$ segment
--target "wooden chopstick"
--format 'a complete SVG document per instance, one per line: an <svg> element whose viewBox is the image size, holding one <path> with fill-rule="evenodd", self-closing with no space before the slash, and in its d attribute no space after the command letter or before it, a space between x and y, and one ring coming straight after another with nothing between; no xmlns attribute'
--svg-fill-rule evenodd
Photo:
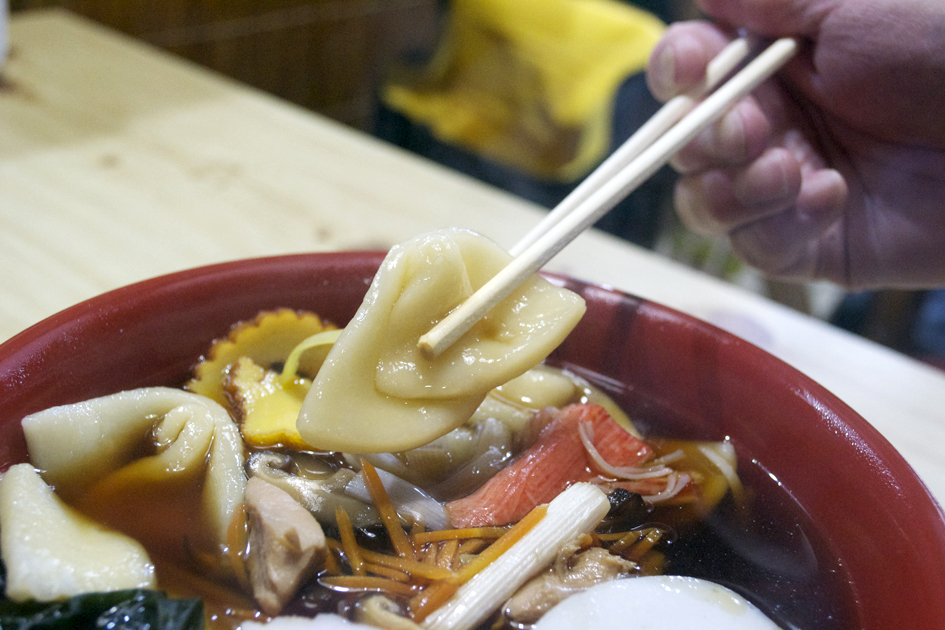
<svg viewBox="0 0 945 630"><path fill-rule="evenodd" d="M679 95L669 100L646 122L588 176L527 234L508 251L514 256L518 256L572 211L606 181L612 178L658 138L675 124L695 106L698 101L734 70L750 52L751 46L747 37L739 37L731 42L708 63L703 83L685 94Z"/></svg>
<svg viewBox="0 0 945 630"><path fill-rule="evenodd" d="M563 214L541 235L521 251L500 271L458 307L419 339L419 348L428 357L436 357L449 347L526 278L537 271L567 244L658 170L677 152L696 137L700 131L722 116L728 109L784 65L797 52L798 42L792 38L782 38L774 42L728 81L722 85L615 174L595 187L569 213Z"/></svg>

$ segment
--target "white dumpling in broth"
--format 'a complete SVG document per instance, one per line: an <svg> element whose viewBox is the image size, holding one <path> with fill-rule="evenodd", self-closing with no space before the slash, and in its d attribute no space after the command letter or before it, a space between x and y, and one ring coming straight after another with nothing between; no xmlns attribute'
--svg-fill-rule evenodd
<svg viewBox="0 0 945 630"><path fill-rule="evenodd" d="M315 448L360 453L373 453L405 450L425 444L466 422L491 389L518 376L545 359L566 337L586 311L583 298L536 275L526 280L438 358L426 358L418 348L418 339L511 261L511 255L487 238L466 230L450 229L422 235L391 249L374 278L363 303L330 352L302 406L297 425L302 438Z"/></svg>
<svg viewBox="0 0 945 630"><path fill-rule="evenodd" d="M77 513L62 502L29 464L17 464L8 469L0 479L0 548L6 573L6 596L15 601L55 601L84 593L139 588L156 588L154 565L141 545L127 536L109 530Z"/></svg>
<svg viewBox="0 0 945 630"><path fill-rule="evenodd" d="M131 390L70 405L58 406L27 416L22 422L31 463L43 471L43 477L63 498L91 516L138 539L150 549L182 561L195 550L204 552L207 557L222 559L232 515L242 501L246 483L244 446L238 429L224 408L207 397L171 388L157 387Z"/></svg>

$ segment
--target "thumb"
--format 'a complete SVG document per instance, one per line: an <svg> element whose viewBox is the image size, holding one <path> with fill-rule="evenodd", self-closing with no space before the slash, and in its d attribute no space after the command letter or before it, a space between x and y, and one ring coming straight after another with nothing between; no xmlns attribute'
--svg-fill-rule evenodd
<svg viewBox="0 0 945 630"><path fill-rule="evenodd" d="M699 7L710 16L733 27L744 28L752 32L769 37L792 36L796 35L805 36L815 35L824 17L829 11L830 0L696 0Z"/></svg>

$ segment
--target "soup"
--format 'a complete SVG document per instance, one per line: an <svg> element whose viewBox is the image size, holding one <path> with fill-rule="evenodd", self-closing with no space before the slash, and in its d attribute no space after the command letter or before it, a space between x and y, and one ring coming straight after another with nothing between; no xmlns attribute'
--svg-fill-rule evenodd
<svg viewBox="0 0 945 630"><path fill-rule="evenodd" d="M593 538L557 561L575 566L597 549L599 567L616 566L608 578L667 573L707 577L734 587L786 627L832 627L826 622L848 623L849 614L831 580L837 567L828 563L820 540L812 542L793 514L755 510L757 484L727 492L725 474L702 455L707 444L664 440L642 443L613 422L601 403L633 430L603 391L570 372L541 368L497 389L471 420L470 435L449 436L440 451L428 445L396 456L307 455L282 446L292 436L268 433L261 438L251 431L245 394L242 381L243 356L235 362L230 358L218 391L202 390L211 398L229 398L229 413L243 422L243 434L257 449L246 464L252 477L282 487L296 498L299 485L324 483L339 492L334 478L345 472L347 482L373 459L377 465L418 483L446 504L453 526L496 530L473 533L445 544L426 541L427 521L439 530L447 525L422 516L411 525L409 560L398 563L394 532L405 535L398 522L393 528L348 496L332 510L314 502L301 502L315 513L329 539L328 556L312 582L300 578L290 599L262 605L269 614L290 613L310 615L331 612L376 622L364 609L371 593L383 593L386 605L419 622L431 613L427 594L440 584L433 578L414 575L413 560L460 572L495 541L498 546L508 533L501 528L526 517L538 503L550 500L561 491L555 486L517 512L503 511L510 498L508 479L498 481L499 502L485 510L476 504L469 518L461 514L460 505L478 496L493 480L531 456L533 444L545 459L557 445L550 432L573 408L599 434L594 446L606 449L605 463L614 462L618 450L653 449L652 464L638 470L650 476L635 482L616 479L584 459L578 468L608 493L612 506L602 524L593 529ZM145 543L156 563L159 587L178 593L203 597L214 628L232 628L242 620L259 616L247 598L247 569L242 565L234 581L212 563L198 561L211 553L213 546L200 543L201 483L189 479L138 487L123 471L120 497L101 490L103 481L75 489L75 472L61 472L51 460L46 472L84 513ZM287 358L258 342L258 337L282 338L280 330L264 332L268 322L308 322L318 317L279 311L237 328L227 341L215 344L210 363L247 337L254 338L249 351L269 358L276 372ZM516 627L536 621L549 604L526 601L516 594L503 606L485 612L481 627ZM478 439L473 433L492 430L498 421L500 436L463 460L454 443ZM169 396L175 405L188 397L161 389L147 391L157 402L144 406L145 423L157 410L172 406L159 400ZM481 456L502 449L494 469L475 482L467 482L471 461L479 468L487 465ZM772 536L763 526L793 524L803 544ZM225 542L246 561L247 543L236 543L231 522ZM372 561L388 563L364 572L355 556L373 553ZM46 417L41 413L27 419L32 444L36 443L34 420ZM529 431L541 431L516 448L511 445ZM597 411L605 419L592 425L585 410ZM143 440L130 450L151 458ZM571 593L601 581L597 580L567 587ZM569 473L564 486L583 480ZM200 391L203 381L192 381L187 387ZM136 456L116 454L110 456L123 462ZM126 510L131 491L136 510ZM530 429L526 423L539 421L543 428ZM391 573L398 574L399 584L386 579ZM520 435L508 436L509 427L516 427ZM616 434L601 433L611 423ZM411 518L397 505L401 520ZM660 466L674 471L657 475ZM615 447L614 439L630 441ZM264 602L254 584L257 602ZM100 404L115 404L110 396ZM372 494L375 509L381 501ZM548 473L538 473L544 484ZM76 441L69 439L71 455ZM680 476L666 481L665 474Z"/></svg>
<svg viewBox="0 0 945 630"><path fill-rule="evenodd" d="M761 488L760 496L798 497L803 509L798 509L788 497L781 508L774 502L773 514L783 510L803 524L806 510L829 529L826 558L842 557L842 567L863 593L862 564L817 503L780 453L764 446L767 439L791 444L803 436L809 445L824 441L810 417L810 402L792 393L785 395L770 381L764 398L754 396L748 389L736 397L729 393L767 373L751 361L741 369L733 356L743 352L738 341L717 337L709 329L656 306L605 291L575 284L594 306L593 324L581 326L552 358L552 363L584 366L604 376L597 378L650 434L656 427L683 438L718 439L731 434L741 457L739 468L744 480ZM4 385L11 394L3 400L4 417L18 417L42 407L143 385L184 383L188 366L203 352L207 340L220 335L232 321L251 317L258 309L283 304L316 309L339 322L346 321L360 297L346 293L353 286L363 286L371 271L343 256L331 258L330 275L318 266L300 265L301 259L283 260L227 267L224 285L214 288L205 280L183 279L208 304L225 305L208 318L208 307L146 322L139 315L145 303L152 312L161 309L166 299L160 292L167 280L122 292L133 304L118 310L69 313L48 325L54 336L43 342L47 350L27 362L5 358L4 367L16 365L16 372L3 372ZM893 530L909 530L911 525L883 526L888 511L876 512L875 535L887 541L884 548L902 558L912 557L885 534ZM0 444L7 462L23 461L22 437L13 425L4 425L5 438ZM158 353L151 341L161 334L175 340L171 352ZM750 431L739 426L744 418L765 417L764 431ZM313 278L325 278L316 297L296 287ZM122 332L106 353L97 352L108 329ZM891 602L886 602L870 615L861 617L862 625L870 628L870 620L882 619ZM819 450L808 448L805 454L813 469L821 469ZM274 305L268 279L280 277L279 299ZM918 616L933 609L932 600L912 604ZM607 330L623 330L620 342L608 341ZM905 590L912 596L925 597L921 583ZM84 349L82 340L98 330L95 345ZM855 492L848 475L840 474L838 483ZM63 341L70 345L68 354L56 354L56 346ZM819 550L817 528L810 529L814 548ZM753 472L756 453L766 466ZM783 488L769 479L766 470L777 476ZM859 494L871 501L877 496L873 492ZM67 324L72 330L64 335L58 330ZM922 567L921 556L908 562ZM628 384L626 391L615 388L616 383ZM850 602L849 592L838 600ZM863 598L854 605L862 611ZM704 369L699 363L712 358ZM792 419L780 420L782 412ZM908 583L910 573L900 578ZM840 553L831 549L839 543Z"/></svg>

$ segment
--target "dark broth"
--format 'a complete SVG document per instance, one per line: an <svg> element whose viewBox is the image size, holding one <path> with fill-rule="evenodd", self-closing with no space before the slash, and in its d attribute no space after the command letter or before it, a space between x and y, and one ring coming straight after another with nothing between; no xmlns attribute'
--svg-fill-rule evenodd
<svg viewBox="0 0 945 630"><path fill-rule="evenodd" d="M724 585L745 596L786 630L836 630L859 626L853 597L842 562L813 522L785 488L759 462L742 457L739 452L738 473L748 492L746 500L738 504L729 494L709 517L697 523L678 526L677 507L658 507L652 514L652 521L670 523L677 534L672 542L659 544L666 558L665 573L705 578ZM144 541L158 562L161 586L178 595L196 594L204 598L216 628L234 628L241 619L256 617L250 601L233 585L221 585L200 578L202 567L181 568L181 549L169 554L160 533L172 530L164 518L146 518L125 522L131 512L104 514L94 505L84 505L84 511ZM691 423L659 403L606 378L569 366L564 366L606 392L623 408L651 441L665 438L700 439L702 435L667 435L667 431L686 433ZM312 581L282 613L312 616L322 611L348 615L361 595L333 592ZM134 501L137 506L197 505L199 493L195 490L164 501ZM384 547L384 532L377 532L378 539L359 541L367 547ZM495 615L481 627L490 628L496 620ZM172 559L171 566L159 561Z"/></svg>
<svg viewBox="0 0 945 630"><path fill-rule="evenodd" d="M689 531L680 531L678 539L664 549L667 561L666 573L710 579L740 593L787 630L838 630L860 626L855 600L844 565L826 537L787 489L756 460L745 457L736 444L739 477L747 490L745 502L737 505L730 493L709 517L704 519ZM571 365L560 366L586 379L607 393L632 419L648 440L671 439L721 439L694 434L691 427L701 425L681 416L678 412L632 388ZM672 520L671 508L657 508L653 518Z"/></svg>
<svg viewBox="0 0 945 630"><path fill-rule="evenodd" d="M729 494L711 515L666 548L667 573L705 578L724 585L746 597L785 629L828 630L858 627L853 598L842 563L801 508L785 490L773 481L758 463L739 461L739 476L750 491L746 506L738 505Z"/></svg>

